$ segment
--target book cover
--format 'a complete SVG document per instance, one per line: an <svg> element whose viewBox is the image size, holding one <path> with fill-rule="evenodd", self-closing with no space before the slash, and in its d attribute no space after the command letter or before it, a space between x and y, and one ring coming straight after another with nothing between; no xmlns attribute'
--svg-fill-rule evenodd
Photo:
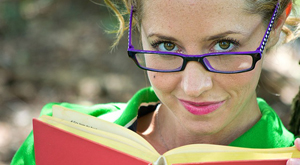
<svg viewBox="0 0 300 165"><path fill-rule="evenodd" d="M35 151L36 165L82 165L86 164L90 165L103 164L111 165L118 164L147 165L152 163L138 158L128 155L117 150L95 142L91 140L83 138L66 131L59 129L54 126L48 124L34 118L33 123L34 131Z"/></svg>

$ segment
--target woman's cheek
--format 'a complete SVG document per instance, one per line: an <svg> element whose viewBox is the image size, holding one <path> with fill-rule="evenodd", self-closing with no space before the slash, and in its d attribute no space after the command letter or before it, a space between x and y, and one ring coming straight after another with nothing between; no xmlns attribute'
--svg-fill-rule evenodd
<svg viewBox="0 0 300 165"><path fill-rule="evenodd" d="M160 92L171 92L176 89L180 82L180 77L178 73L161 73L148 71L148 77L152 87Z"/></svg>
<svg viewBox="0 0 300 165"><path fill-rule="evenodd" d="M240 74L227 75L227 77L221 80L224 80L219 82L220 87L227 91L229 93L234 96L238 95L238 97L240 97L239 95L250 95L251 92L255 92L256 87L259 79L259 73L258 73L255 71L249 71L251 72L239 73Z"/></svg>

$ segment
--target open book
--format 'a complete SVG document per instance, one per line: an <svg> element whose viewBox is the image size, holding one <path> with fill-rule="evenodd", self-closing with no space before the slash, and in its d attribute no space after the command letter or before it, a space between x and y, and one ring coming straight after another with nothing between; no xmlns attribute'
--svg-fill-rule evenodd
<svg viewBox="0 0 300 165"><path fill-rule="evenodd" d="M36 164L41 165L45 164L66 165L70 164L75 165L109 164L113 165L117 164L140 165L165 165L169 164L188 165L204 164L215 165L227 164L236 165L248 165L252 164L271 165L285 165L287 159L292 158L300 158L300 152L294 147L271 149L252 149L217 145L199 144L187 145L173 149L161 155L143 138L136 133L128 129L113 123L111 123L95 117L77 112L63 107L55 105L53 108L53 116L42 116L33 120L33 125L35 152Z"/></svg>

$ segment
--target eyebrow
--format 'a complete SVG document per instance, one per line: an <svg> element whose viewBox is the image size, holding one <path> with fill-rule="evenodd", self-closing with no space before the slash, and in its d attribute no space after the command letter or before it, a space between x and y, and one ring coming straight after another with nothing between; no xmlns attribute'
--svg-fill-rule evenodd
<svg viewBox="0 0 300 165"><path fill-rule="evenodd" d="M148 35L147 38L149 38L155 36L161 39L171 41L176 41L178 40L173 37L169 36L167 36L155 33L152 33Z"/></svg>
<svg viewBox="0 0 300 165"><path fill-rule="evenodd" d="M237 31L228 31L215 35L211 36L206 38L205 40L209 41L218 39L223 38L231 34L241 34L246 35L244 33Z"/></svg>
<svg viewBox="0 0 300 165"><path fill-rule="evenodd" d="M239 31L232 31L230 30L222 33L221 33L205 38L204 41L210 41L215 40L226 37L227 36L231 34L238 34L247 35ZM173 37L169 36L162 35L157 33L152 33L148 35L147 38L149 38L155 36L161 39L171 41L177 41L177 39Z"/></svg>

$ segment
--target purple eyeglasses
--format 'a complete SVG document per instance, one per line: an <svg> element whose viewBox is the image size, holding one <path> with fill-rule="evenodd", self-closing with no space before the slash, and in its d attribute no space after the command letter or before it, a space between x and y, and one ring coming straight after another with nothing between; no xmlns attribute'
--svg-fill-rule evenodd
<svg viewBox="0 0 300 165"><path fill-rule="evenodd" d="M189 61L197 61L202 64L204 68L208 71L216 73L223 73L227 74L240 73L250 71L254 69L256 64L261 58L267 42L279 8L280 6L280 0L278 2L275 8L267 29L259 47L255 51L239 52L220 52L212 53L197 55L188 55L179 53L171 52L156 51L144 50L136 50L132 44L132 27L133 7L131 8L130 17L128 39L128 54L131 59L142 69L157 72L174 72L183 71Z"/></svg>

